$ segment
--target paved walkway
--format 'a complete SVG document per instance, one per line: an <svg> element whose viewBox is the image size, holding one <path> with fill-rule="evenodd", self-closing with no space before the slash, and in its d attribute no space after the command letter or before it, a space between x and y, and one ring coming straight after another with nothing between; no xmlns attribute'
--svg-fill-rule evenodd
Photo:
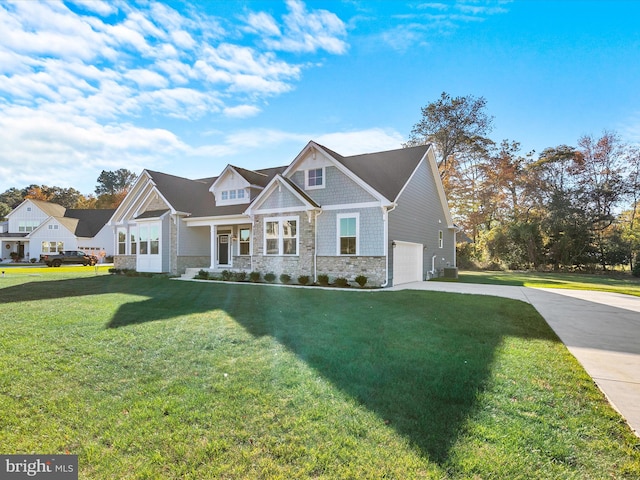
<svg viewBox="0 0 640 480"><path fill-rule="evenodd" d="M640 436L640 297L604 292L456 283L452 282L415 282L390 288L391 290L416 289L461 293L492 295L520 300L532 304L544 318L605 394L613 406L622 414L636 434Z"/></svg>

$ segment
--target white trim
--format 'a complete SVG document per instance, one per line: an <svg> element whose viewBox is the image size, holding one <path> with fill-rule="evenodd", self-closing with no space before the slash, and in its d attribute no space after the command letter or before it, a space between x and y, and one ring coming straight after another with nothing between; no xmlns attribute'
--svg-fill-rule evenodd
<svg viewBox="0 0 640 480"><path fill-rule="evenodd" d="M196 217L185 219L184 220L187 226L192 227L203 226L226 225L230 225L247 224L251 222L251 218L246 215L231 215L227 216Z"/></svg>
<svg viewBox="0 0 640 480"><path fill-rule="evenodd" d="M275 208L255 211L255 214L259 214L261 215L266 214L289 213L299 212L304 211L311 210L313 209L303 206L299 206L297 207Z"/></svg>
<svg viewBox="0 0 640 480"><path fill-rule="evenodd" d="M246 215L251 215L257 213L263 214L268 213L277 213L281 212L286 213L297 211L310 210L317 208L313 205L295 189L280 175L276 175L259 195L255 198L253 202L243 213ZM274 191L276 187L280 188L283 186L299 200L302 205L295 207L280 208L276 210L272 209L260 210L260 206L266 201L270 194Z"/></svg>
<svg viewBox="0 0 640 480"><path fill-rule="evenodd" d="M263 218L263 255L270 257L284 256L287 257L295 257L299 256L300 250L299 251L300 233L300 216L282 216L280 217L267 217ZM283 222L295 220L296 224L296 233L295 237L296 245L296 254L283 254L283 242L284 238L283 231ZM266 226L268 222L273 223L278 222L278 254L273 254L267 253L267 243ZM285 237L289 239L293 237Z"/></svg>
<svg viewBox="0 0 640 480"><path fill-rule="evenodd" d="M358 256L360 253L359 244L360 246L360 241L359 223L360 217L358 211L353 213L345 213L336 215L336 255L341 257ZM345 254L341 253L341 246L340 241L342 237L340 229L340 219L349 219L354 217L356 221L356 230L355 234L356 242L356 250L355 254Z"/></svg>
<svg viewBox="0 0 640 480"><path fill-rule="evenodd" d="M336 210L354 209L365 208L378 208L382 206L381 202L366 202L364 203L338 204L332 205L327 205L322 207L322 209L327 211Z"/></svg>

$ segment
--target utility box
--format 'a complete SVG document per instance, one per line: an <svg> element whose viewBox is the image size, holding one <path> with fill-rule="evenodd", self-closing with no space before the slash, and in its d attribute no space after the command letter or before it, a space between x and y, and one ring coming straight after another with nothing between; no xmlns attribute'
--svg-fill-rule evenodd
<svg viewBox="0 0 640 480"><path fill-rule="evenodd" d="M457 279L458 277L458 268L456 267L445 267L443 270L443 276L444 278L448 278Z"/></svg>

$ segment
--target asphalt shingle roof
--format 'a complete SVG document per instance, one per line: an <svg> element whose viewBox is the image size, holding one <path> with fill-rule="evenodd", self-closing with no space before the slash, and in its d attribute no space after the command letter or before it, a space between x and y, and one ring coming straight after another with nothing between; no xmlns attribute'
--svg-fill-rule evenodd
<svg viewBox="0 0 640 480"><path fill-rule="evenodd" d="M390 201L394 201L428 150L429 145L420 146L367 154L343 156L319 144L331 156ZM243 213L249 204L216 206L214 196L209 190L218 177L193 180L146 169L159 191L175 210L187 213L194 217L234 215ZM277 175L282 174L289 166L283 166L254 171L235 166L232 167L252 185L264 187ZM291 185L312 204L316 204L305 192L285 179Z"/></svg>
<svg viewBox="0 0 640 480"><path fill-rule="evenodd" d="M93 237L98 234L101 229L106 225L115 211L115 209L66 209L64 216L68 219L77 219L78 221L75 230L75 235L81 237Z"/></svg>
<svg viewBox="0 0 640 480"><path fill-rule="evenodd" d="M387 151L345 157L322 146L321 147L365 182L383 195L389 200L394 201L428 150L429 145L418 146Z"/></svg>

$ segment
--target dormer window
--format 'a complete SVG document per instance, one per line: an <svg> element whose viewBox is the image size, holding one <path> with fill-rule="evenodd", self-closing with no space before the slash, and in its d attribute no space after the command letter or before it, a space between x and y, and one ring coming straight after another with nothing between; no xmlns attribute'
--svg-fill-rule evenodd
<svg viewBox="0 0 640 480"><path fill-rule="evenodd" d="M325 168L316 168L316 169L305 170L305 189L316 189L325 187Z"/></svg>
<svg viewBox="0 0 640 480"><path fill-rule="evenodd" d="M219 202L222 204L226 203L227 204L246 203L247 196L244 189L232 189L220 191L220 198Z"/></svg>

